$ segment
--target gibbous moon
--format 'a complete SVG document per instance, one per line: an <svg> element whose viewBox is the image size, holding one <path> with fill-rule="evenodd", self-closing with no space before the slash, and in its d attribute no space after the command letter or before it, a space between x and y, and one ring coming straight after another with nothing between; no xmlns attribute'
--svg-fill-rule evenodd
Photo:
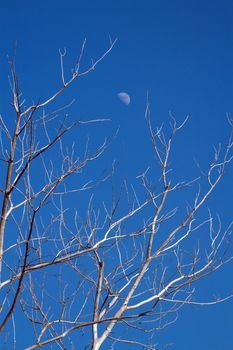
<svg viewBox="0 0 233 350"><path fill-rule="evenodd" d="M120 92L119 94L118 92L118 97L124 104L129 105L130 101L130 96L125 92Z"/></svg>

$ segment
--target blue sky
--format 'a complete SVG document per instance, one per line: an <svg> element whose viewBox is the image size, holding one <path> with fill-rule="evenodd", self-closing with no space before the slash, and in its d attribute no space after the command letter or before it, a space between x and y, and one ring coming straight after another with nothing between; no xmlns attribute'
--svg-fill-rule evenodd
<svg viewBox="0 0 233 350"><path fill-rule="evenodd" d="M143 171L151 161L148 136L144 119L145 103L148 90L151 102L153 122L156 126L169 121L169 110L180 122L189 114L189 122L178 138L174 155L176 160L177 176L187 177L192 173L196 175L198 171L194 164L194 159L198 160L203 167L207 165L211 158L213 144L226 141L229 131L229 127L226 120L226 112L233 113L233 2L224 0L220 1L183 1L179 0L171 1L146 0L90 1L18 1L13 0L0 5L0 111L6 115L10 110L9 103L7 56L12 54L15 43L17 41L17 67L22 90L28 101L45 97L56 89L60 84L58 48L67 48L66 68L67 73L78 53L83 40L87 37L87 48L84 58L85 65L92 57L96 57L107 48L109 35L113 38L119 38L111 54L87 77L75 83L62 99L69 102L73 98L77 99L70 111L77 118L108 117L113 121L99 130L96 136L96 142L106 136L111 138L120 126L119 134L107 156L116 159L121 177L134 181L135 177ZM215 350L230 349L233 343L233 300L211 308L189 307L182 310L177 322L161 333L161 343L174 343L173 349L210 349ZM219 212L225 225L232 217L232 178L233 172L231 168L226 172L225 181L217 190L213 205L214 210ZM223 272L211 277L206 288L210 286L215 290L225 292L232 288L232 266L227 266ZM127 91L131 97L131 104L127 107L118 100L117 95L121 91ZM132 166L128 166L130 158Z"/></svg>

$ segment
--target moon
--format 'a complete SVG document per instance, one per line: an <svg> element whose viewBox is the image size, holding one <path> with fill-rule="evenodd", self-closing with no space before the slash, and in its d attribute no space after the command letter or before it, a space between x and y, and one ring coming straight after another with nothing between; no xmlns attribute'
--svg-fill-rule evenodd
<svg viewBox="0 0 233 350"><path fill-rule="evenodd" d="M130 96L125 92L122 92L118 93L117 97L118 95L118 97L124 104L129 105L130 103Z"/></svg>

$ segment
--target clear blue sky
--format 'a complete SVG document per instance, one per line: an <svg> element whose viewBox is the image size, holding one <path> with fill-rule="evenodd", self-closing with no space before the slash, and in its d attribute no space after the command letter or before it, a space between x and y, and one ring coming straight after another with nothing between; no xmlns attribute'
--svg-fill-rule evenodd
<svg viewBox="0 0 233 350"><path fill-rule="evenodd" d="M97 68L90 76L76 83L64 97L64 102L76 97L76 102L71 110L78 118L107 117L112 119L111 125L103 129L107 136L112 135L120 125L119 137L113 147L113 156L119 164L122 175L132 180L145 169L152 156L144 150L149 146L144 120L146 94L149 90L154 123L158 125L169 120L169 110L179 120L183 120L186 115L190 114L190 119L177 144L177 163L178 173L188 175L195 157L203 165L211 159L211 145L227 139L229 128L226 121L226 112L233 112L233 2L224 0L166 1L151 0L83 1L76 0L20 1L13 0L0 5L0 111L7 114L8 108L7 55L11 55L15 43L17 40L17 66L22 89L27 100L43 98L53 91L59 84L59 62L58 49L66 47L68 52L66 66L68 70L78 52L84 38L87 37L87 51L83 60L87 63L90 57L96 57L107 48L109 34L113 39L117 37L118 41L112 52ZM182 310L177 322L162 332L160 342L174 343L172 349L186 350L203 349L219 350L231 349L233 345L233 301L210 308L186 308ZM219 187L213 206L223 216L223 224L232 219L232 178L233 172L231 168L226 174L225 183ZM224 293L233 287L232 283L233 279L232 266L227 266L225 271L211 278L206 287ZM122 105L116 96L119 91L126 91L130 94L132 102L129 106ZM129 158L134 166L127 167ZM95 137L101 138L102 134Z"/></svg>

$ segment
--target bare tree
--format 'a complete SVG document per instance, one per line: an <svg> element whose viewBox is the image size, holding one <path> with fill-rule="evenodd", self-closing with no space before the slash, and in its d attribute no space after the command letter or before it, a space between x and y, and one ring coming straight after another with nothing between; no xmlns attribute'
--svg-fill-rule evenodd
<svg viewBox="0 0 233 350"><path fill-rule="evenodd" d="M105 141L91 153L88 141L79 156L74 146L67 150L66 135L75 127L80 128L85 124L105 122L104 119L70 121L64 110L68 107L54 107L57 99L75 80L90 73L112 49L115 43L110 41L109 47L100 58L92 61L90 67L82 72L81 65L85 42L70 77L66 80L63 62L66 52L60 52L62 87L45 101L34 103L27 107L19 87L14 61L10 61L11 77L12 105L15 117L13 131L1 115L1 195L2 199L0 228L1 322L0 327L2 348L15 348L20 334L21 327L25 327L27 334L26 348L30 350L47 346L60 349L87 349L98 350L103 345L118 349L124 344L133 348L158 349L155 345L157 331L176 321L180 308L186 304L205 305L220 303L232 296L231 294L206 301L196 299L195 288L202 279L232 260L229 241L232 221L227 228L222 228L220 218L215 220L206 202L224 175L225 169L232 160L232 122L229 118L231 132L227 145L215 150L213 159L206 174L202 173L198 179L175 182L170 159L174 136L184 128L187 118L178 126L173 117L169 127L153 129L148 101L146 107L145 118L148 128L158 176L156 181L150 178L149 170L137 177L137 184L129 185L126 180L119 191L114 189L114 163L110 175L97 179L94 175L88 180L85 171L89 165L96 162L109 145ZM99 195L102 185L110 188L109 200L95 200L94 194ZM178 200L183 190L187 191L187 202ZM195 195L191 198L189 188L196 189Z"/></svg>

